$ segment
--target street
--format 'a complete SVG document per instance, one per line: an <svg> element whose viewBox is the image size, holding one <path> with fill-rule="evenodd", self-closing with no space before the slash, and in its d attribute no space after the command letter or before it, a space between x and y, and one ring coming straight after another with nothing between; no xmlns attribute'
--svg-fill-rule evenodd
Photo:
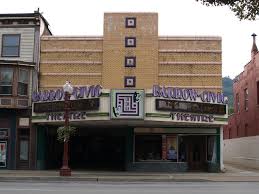
<svg viewBox="0 0 259 194"><path fill-rule="evenodd" d="M0 182L0 194L46 194L44 193L52 194L60 194L58 193L67 194L81 194L92 193L103 194L101 193L110 194L127 194L150 193L168 194L187 193L194 194L198 193L223 194L237 193L255 194L259 193L259 186L258 182L195 182L183 182L161 183L104 183L70 182L43 183L35 182Z"/></svg>

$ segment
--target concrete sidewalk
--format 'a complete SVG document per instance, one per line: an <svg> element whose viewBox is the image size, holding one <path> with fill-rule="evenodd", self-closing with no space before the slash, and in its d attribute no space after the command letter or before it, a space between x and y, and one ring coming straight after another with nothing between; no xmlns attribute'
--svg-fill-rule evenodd
<svg viewBox="0 0 259 194"><path fill-rule="evenodd" d="M243 168L239 166L225 165L225 169L226 169L224 173L191 172L185 173L152 173L130 172L114 172L86 171L72 171L72 177L60 177L58 171L49 171L15 170L0 170L0 182L7 181L38 181L42 182L71 181L75 182L79 181L100 182L173 182L171 181L180 182L202 182L206 181L223 182L259 182L259 170Z"/></svg>

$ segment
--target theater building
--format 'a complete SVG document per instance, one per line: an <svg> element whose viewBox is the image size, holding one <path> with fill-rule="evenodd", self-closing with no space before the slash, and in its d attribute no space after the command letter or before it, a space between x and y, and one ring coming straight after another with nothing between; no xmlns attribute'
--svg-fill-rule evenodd
<svg viewBox="0 0 259 194"><path fill-rule="evenodd" d="M40 40L40 36L44 34L50 34L47 21L44 18L37 10L33 13L11 14L0 14L0 169L23 169L34 168L30 158L31 152L35 152L32 142L35 138L33 131L31 131L31 96L32 92L38 89L38 79Z"/></svg>
<svg viewBox="0 0 259 194"><path fill-rule="evenodd" d="M162 171L166 172L195 170L204 171L219 171L223 166L222 158L223 127L227 122L227 115L226 100L222 94L222 80L221 41L220 37L158 36L158 13L104 13L104 29L103 36L73 36L41 36L40 76L38 92L34 92L32 96L33 102L32 122L37 138L35 142L35 163L37 169L57 169L61 167L63 145L57 141L56 129L64 124L63 100L64 94L62 87L67 79L72 82L74 89L71 99L70 124L77 128L77 134L71 138L69 163L72 169L102 169L136 171Z"/></svg>

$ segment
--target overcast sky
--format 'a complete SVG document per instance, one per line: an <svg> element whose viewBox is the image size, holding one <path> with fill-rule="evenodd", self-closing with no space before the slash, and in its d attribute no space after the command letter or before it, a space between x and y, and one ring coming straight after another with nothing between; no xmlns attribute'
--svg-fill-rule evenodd
<svg viewBox="0 0 259 194"><path fill-rule="evenodd" d="M250 61L252 42L251 34L255 33L259 35L259 20L255 21L239 21L228 7L207 7L202 5L194 0L6 0L2 0L0 6L0 13L23 13L34 12L38 7L48 21L53 35L103 35L103 12L157 12L159 17L159 35L186 35L190 36L209 35L222 36L223 65L223 76L229 76L233 78L243 71L244 65Z"/></svg>

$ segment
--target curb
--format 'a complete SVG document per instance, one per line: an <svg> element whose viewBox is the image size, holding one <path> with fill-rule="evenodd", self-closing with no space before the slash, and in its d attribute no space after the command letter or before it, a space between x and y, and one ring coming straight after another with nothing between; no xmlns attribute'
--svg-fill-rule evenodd
<svg viewBox="0 0 259 194"><path fill-rule="evenodd" d="M160 178L156 179L152 178L138 178L116 177L0 177L0 182L75 182L106 183L112 182L133 183L148 183L148 182L152 183L159 182L157 183L166 182L259 182L259 177L255 177L249 180L246 180L244 176L242 180L236 179L232 177L218 179L204 178L180 178L182 177L176 178L178 177Z"/></svg>

